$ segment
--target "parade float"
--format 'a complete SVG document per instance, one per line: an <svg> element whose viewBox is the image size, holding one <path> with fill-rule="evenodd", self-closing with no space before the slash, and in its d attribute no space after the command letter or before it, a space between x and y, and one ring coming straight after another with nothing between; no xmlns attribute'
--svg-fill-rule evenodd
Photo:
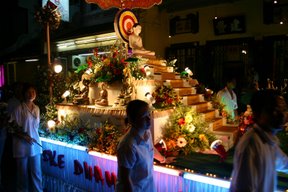
<svg viewBox="0 0 288 192"><path fill-rule="evenodd" d="M124 122L126 115L125 108L127 103L134 99L146 100L150 104L152 124L151 130L155 146L164 156L177 156L176 162L167 166L155 161L154 174L157 190L162 191L229 191L230 177L233 165L232 164L233 147L239 135L238 124L232 124L228 122L219 104L212 99L213 92L208 89L200 90L198 80L193 78L193 72L188 68L181 72L174 71L171 62L176 62L157 58L153 55L133 54L127 45L132 26L139 21L130 9L121 9L115 18L114 27L119 39L110 49L107 55L100 55L97 48L93 49L93 55L88 57L85 65L79 66L75 73L76 78L70 79L66 90L62 95L62 102L47 105L47 113L43 119L40 134L42 139L43 153L42 164L44 177L43 182L48 191L114 191L117 174L117 160L115 155L117 143L122 135L127 131Z"/></svg>

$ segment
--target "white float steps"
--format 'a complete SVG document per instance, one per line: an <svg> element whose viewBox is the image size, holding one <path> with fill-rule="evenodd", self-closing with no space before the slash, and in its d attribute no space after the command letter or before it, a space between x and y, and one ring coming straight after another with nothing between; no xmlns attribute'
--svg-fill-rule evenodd
<svg viewBox="0 0 288 192"><path fill-rule="evenodd" d="M191 105L195 103L202 102L204 102L205 101L204 96L203 94L193 94L189 95L181 96L182 98L182 103L185 105Z"/></svg>

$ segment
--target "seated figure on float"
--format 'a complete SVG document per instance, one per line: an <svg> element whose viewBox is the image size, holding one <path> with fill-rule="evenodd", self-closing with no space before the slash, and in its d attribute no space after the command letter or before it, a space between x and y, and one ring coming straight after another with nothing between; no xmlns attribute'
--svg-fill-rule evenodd
<svg viewBox="0 0 288 192"><path fill-rule="evenodd" d="M96 105L104 106L108 106L108 92L105 87L105 86L104 82L101 86L101 90L99 96L100 94L100 98L97 100L95 102Z"/></svg>
<svg viewBox="0 0 288 192"><path fill-rule="evenodd" d="M155 52L147 50L143 47L142 39L139 35L141 32L142 28L140 24L139 23L135 23L132 28L132 32L129 36L129 45L132 50L132 54L134 55L145 56L155 56Z"/></svg>

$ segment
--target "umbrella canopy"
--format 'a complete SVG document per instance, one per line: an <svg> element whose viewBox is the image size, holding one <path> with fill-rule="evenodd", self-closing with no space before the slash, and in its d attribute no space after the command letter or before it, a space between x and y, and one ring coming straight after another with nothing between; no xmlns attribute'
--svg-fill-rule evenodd
<svg viewBox="0 0 288 192"><path fill-rule="evenodd" d="M115 8L124 9L142 8L145 9L151 8L152 6L161 4L162 2L162 0L84 0L88 3L94 3L96 4L103 9Z"/></svg>
<svg viewBox="0 0 288 192"><path fill-rule="evenodd" d="M114 28L117 35L119 37L124 41L127 43L128 43L129 39L129 35L131 34L131 30L134 24L139 22L136 16L131 10L127 9L121 9L123 10L119 10L115 17L114 22Z"/></svg>

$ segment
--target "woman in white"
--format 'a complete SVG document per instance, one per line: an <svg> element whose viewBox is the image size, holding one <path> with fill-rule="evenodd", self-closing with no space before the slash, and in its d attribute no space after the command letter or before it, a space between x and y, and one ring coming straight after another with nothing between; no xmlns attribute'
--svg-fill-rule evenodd
<svg viewBox="0 0 288 192"><path fill-rule="evenodd" d="M17 191L25 192L32 191L43 191L42 186L41 156L42 150L40 138L38 132L39 125L40 121L40 111L38 106L33 103L36 97L36 90L32 85L26 84L23 87L23 92L24 100L15 110L11 115L11 120L16 122L19 127L15 131L13 138L13 156L16 160L17 176L16 181L17 187ZM31 186L29 185L31 182Z"/></svg>

